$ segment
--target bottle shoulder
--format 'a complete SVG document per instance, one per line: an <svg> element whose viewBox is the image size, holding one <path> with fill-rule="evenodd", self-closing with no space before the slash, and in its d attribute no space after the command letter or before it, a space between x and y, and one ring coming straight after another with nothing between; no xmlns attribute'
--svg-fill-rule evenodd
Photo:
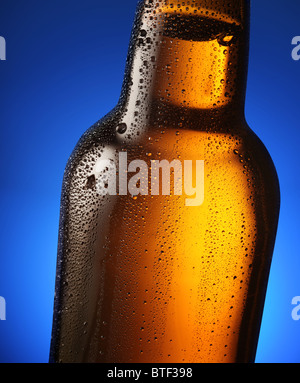
<svg viewBox="0 0 300 383"><path fill-rule="evenodd" d="M245 121L242 135L244 144L245 151L251 155L252 159L257 165L259 167L265 168L265 171L269 173L273 173L274 178L278 178L276 168L274 162L267 146L262 140L249 125Z"/></svg>
<svg viewBox="0 0 300 383"><path fill-rule="evenodd" d="M280 194L280 182L275 164L271 155L266 145L249 125L245 121L244 127L241 131L241 138L243 143L241 153L241 159L245 164L244 166L249 169L253 179L256 180L257 185L261 185L261 189L266 197L273 201L273 205L276 211L279 210L281 197Z"/></svg>
<svg viewBox="0 0 300 383"><path fill-rule="evenodd" d="M70 171L76 167L85 156L94 152L95 148L103 147L104 148L107 146L112 145L115 137L114 131L119 124L120 118L118 111L115 109L113 109L103 117L91 126L82 134L74 148L70 156L66 165L66 171Z"/></svg>
<svg viewBox="0 0 300 383"><path fill-rule="evenodd" d="M210 127L203 125L201 120L194 119L190 127L188 123L160 124L154 123L150 126L146 122L134 127L131 123L126 125L118 108L115 108L86 131L79 140L70 157L66 169L67 174L72 173L76 168L81 167L85 164L86 167L91 166L101 157L111 157L122 151L131 152L131 159L147 160L155 159L171 161L176 158L187 159L209 160L215 158L223 159L232 156L253 169L253 173L260 174L261 179L274 185L278 184L278 178L275 166L269 152L263 142L244 119L235 119L224 124L220 123Z"/></svg>

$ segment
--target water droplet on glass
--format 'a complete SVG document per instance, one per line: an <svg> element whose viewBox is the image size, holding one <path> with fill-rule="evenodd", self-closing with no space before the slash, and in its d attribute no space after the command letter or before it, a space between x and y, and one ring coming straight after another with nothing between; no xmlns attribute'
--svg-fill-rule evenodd
<svg viewBox="0 0 300 383"><path fill-rule="evenodd" d="M116 129L117 133L122 134L123 134L127 131L127 127L126 123L120 123L117 127Z"/></svg>

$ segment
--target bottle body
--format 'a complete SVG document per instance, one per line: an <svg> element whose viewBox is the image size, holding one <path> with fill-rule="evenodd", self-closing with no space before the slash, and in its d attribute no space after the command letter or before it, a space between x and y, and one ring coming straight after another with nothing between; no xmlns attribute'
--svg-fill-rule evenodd
<svg viewBox="0 0 300 383"><path fill-rule="evenodd" d="M239 33L234 22L224 34L224 25L218 21L216 25L202 19L202 38L196 26L189 29L185 14L181 20L186 24L179 34L174 32L176 22L168 7L156 53L135 55L130 74L131 81L140 85L130 91L130 98L123 97L116 109L93 127L84 135L71 156L65 174L62 201L56 293L51 359L58 362L149 363L254 362L279 213L279 186L275 168L265 147L247 125L237 104L227 107L238 92L233 72L229 82L230 64L235 66L235 34ZM140 45L147 44L153 48L154 42L147 41L151 28L145 30L145 20L156 19L149 10L147 19L139 15L135 39ZM162 173L155 178L153 170L156 163L167 166L166 190ZM203 164L201 189L197 189L197 160ZM152 65L156 68L151 80L141 72ZM187 79L196 77L207 80L195 88ZM116 169L117 181L111 182L111 171ZM142 73L142 83L134 77L135 72ZM185 179L190 179L190 194L185 186ZM156 178L162 181L154 191ZM146 93L143 82L150 83ZM199 66L199 56L206 63ZM181 187L175 189L179 179ZM192 167L186 168L184 160ZM175 165L181 166L179 174Z"/></svg>

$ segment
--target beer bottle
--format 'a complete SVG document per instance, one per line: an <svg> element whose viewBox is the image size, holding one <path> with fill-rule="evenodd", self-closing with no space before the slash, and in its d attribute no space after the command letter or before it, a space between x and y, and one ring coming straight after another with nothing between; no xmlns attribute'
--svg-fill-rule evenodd
<svg viewBox="0 0 300 383"><path fill-rule="evenodd" d="M249 43L249 0L145 0L138 3L121 95L117 106L83 135L69 159L65 172L62 194L54 317L50 358L51 362L140 363L215 363L254 362L277 228L280 202L279 185L275 167L264 145L246 123L244 112Z"/></svg>

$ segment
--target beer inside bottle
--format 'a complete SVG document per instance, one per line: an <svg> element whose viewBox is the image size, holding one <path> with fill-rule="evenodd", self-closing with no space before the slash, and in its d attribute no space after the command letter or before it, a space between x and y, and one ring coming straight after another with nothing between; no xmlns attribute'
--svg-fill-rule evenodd
<svg viewBox="0 0 300 383"><path fill-rule="evenodd" d="M249 42L249 0L146 1L139 2L132 34L121 96L117 107L83 134L66 167L62 196L53 330L50 357L51 362L142 363L215 363L254 362L277 227L280 201L278 180L274 165L264 145L246 123L244 111Z"/></svg>

